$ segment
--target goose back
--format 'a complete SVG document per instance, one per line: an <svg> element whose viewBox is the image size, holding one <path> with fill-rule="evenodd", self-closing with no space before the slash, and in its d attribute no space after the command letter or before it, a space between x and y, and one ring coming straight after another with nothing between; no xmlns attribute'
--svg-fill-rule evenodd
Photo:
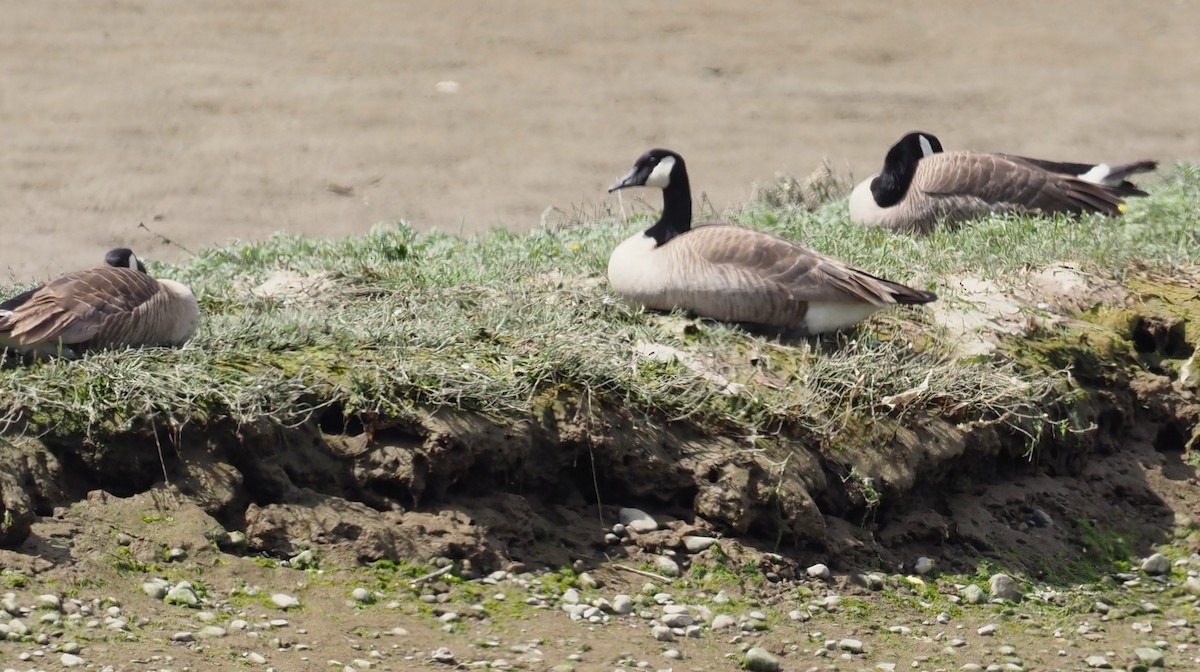
<svg viewBox="0 0 1200 672"><path fill-rule="evenodd" d="M122 267L102 267L66 274L36 290L9 314L0 316L0 332L7 332L9 338L21 346L28 347L55 341L82 349L156 345L181 345L191 336L199 322L199 307L192 292L183 285L168 280L158 281L141 271Z"/></svg>
<svg viewBox="0 0 1200 672"><path fill-rule="evenodd" d="M874 221L867 222L898 231L928 233L940 222L953 226L969 220L995 213L1014 213L1037 214L1067 213L1077 215L1087 212L1096 212L1112 216L1119 215L1123 199L1110 188L1061 173L1054 173L1025 162L999 155L968 152L942 152L919 160L910 186L902 200L891 209L880 209Z"/></svg>
<svg viewBox="0 0 1200 672"><path fill-rule="evenodd" d="M933 294L912 289L882 279L769 233L728 224L711 224L694 227L658 247L650 235L635 236L622 243L610 257L608 272L611 287L626 299L656 310L686 309L698 315L729 322L749 323L809 333L821 333L853 325L881 308L899 303L924 303L936 299Z"/></svg>

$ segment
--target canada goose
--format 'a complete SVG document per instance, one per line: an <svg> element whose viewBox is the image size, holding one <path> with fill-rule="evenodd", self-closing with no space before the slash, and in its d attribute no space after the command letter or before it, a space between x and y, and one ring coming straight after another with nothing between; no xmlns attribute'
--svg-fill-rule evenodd
<svg viewBox="0 0 1200 672"><path fill-rule="evenodd" d="M936 300L936 294L900 286L766 232L723 223L706 224L693 229L690 187L684 160L678 153L663 149L651 149L638 158L631 171L610 187L609 192L636 186L657 187L663 191L664 208L656 224L622 242L611 254L608 265L608 278L613 290L629 302L657 310L683 309L702 317L811 335L834 331L854 325L880 309L897 304L922 304Z"/></svg>
<svg viewBox="0 0 1200 672"><path fill-rule="evenodd" d="M106 266L66 274L42 286L27 291L0 304L0 349L11 348L28 354L73 356L86 349L182 345L193 333L199 322L199 310L195 296L185 285L169 280L156 280L148 275L142 262L129 249L117 248L106 254Z"/></svg>
<svg viewBox="0 0 1200 672"><path fill-rule="evenodd" d="M1096 212L1111 216L1120 215L1125 197L1145 194L1123 178L1131 174L1153 169L1157 164L1152 161L1142 161L1111 168L1104 164L1095 165L1046 161L1013 155L964 151L944 152L940 141L930 133L910 132L889 149L881 172L858 184L849 196L850 219L859 224L880 226L897 231L929 233L940 220L952 226L993 212L1034 213L1071 213Z"/></svg>

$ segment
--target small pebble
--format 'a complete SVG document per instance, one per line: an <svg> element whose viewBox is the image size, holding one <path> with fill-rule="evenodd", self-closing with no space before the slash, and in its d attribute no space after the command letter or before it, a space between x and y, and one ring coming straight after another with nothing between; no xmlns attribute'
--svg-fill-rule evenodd
<svg viewBox="0 0 1200 672"><path fill-rule="evenodd" d="M779 672L780 668L780 663L778 658L765 649L760 647L752 647L743 654L742 667L750 672Z"/></svg>
<svg viewBox="0 0 1200 672"><path fill-rule="evenodd" d="M277 607L281 609L286 610L300 605L300 601L296 598L286 594L278 593L271 596L271 602Z"/></svg>
<svg viewBox="0 0 1200 672"><path fill-rule="evenodd" d="M654 568L660 573L669 577L679 577L681 573L680 567L676 561L671 558L664 556L657 556L654 562Z"/></svg>
<svg viewBox="0 0 1200 672"><path fill-rule="evenodd" d="M1171 562L1167 557L1159 553L1155 553L1144 560L1141 565L1141 568L1144 573L1151 576L1169 574L1171 570Z"/></svg>
<svg viewBox="0 0 1200 672"><path fill-rule="evenodd" d="M859 654L863 653L863 644L860 640L854 639L842 639L837 643L837 647L841 650L846 651L852 654Z"/></svg>

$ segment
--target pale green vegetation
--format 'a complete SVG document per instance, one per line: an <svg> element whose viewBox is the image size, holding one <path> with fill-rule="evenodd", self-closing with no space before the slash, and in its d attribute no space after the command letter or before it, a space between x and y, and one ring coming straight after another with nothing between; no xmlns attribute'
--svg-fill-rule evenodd
<svg viewBox="0 0 1200 672"><path fill-rule="evenodd" d="M648 223L646 213L624 223L612 217L520 235L500 231L468 240L439 233L417 234L404 224L379 225L366 235L330 240L279 234L267 240L204 250L186 266L152 264L152 273L189 283L201 299L205 320L195 339L184 348L90 354L81 360L6 367L0 373L0 424L36 433L90 434L119 432L148 420L160 428L227 417L238 423L270 417L286 424L303 421L318 408L337 407L359 417L405 419L422 407L449 406L496 416L526 415L561 392L671 418L685 417L712 429L766 433L784 425L817 432L854 414L872 414L880 399L912 388L928 378L930 393L917 403L950 406L963 418L1023 417L1055 390L1056 382L1042 371L1026 372L1003 354L957 362L936 335L922 335L930 319L920 308L887 311L846 336L787 344L707 321L688 329L626 306L609 293L603 278L607 255L618 242ZM729 216L747 225L770 230L899 282L952 294L940 279L959 273L991 278L1058 261L1078 261L1087 270L1115 277L1146 268L1163 270L1200 261L1200 168L1178 166L1151 187L1152 197L1131 201L1124 220L998 218L920 240L850 225L842 199L811 207L774 195ZM723 385L678 362L659 362L632 354L638 341L663 344L695 354L744 388L735 394L722 393ZM260 297L249 291L281 270L297 274L319 288L303 296Z"/></svg>

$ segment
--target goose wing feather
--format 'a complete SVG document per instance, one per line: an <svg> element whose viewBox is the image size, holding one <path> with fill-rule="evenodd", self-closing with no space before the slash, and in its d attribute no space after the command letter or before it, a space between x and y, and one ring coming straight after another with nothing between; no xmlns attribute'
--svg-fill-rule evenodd
<svg viewBox="0 0 1200 672"><path fill-rule="evenodd" d="M735 295L745 295L750 301L763 302L769 296L774 308L796 310L797 304L810 302L861 303L882 307L896 303L899 295L906 288L876 277L840 261L805 248L785 239L765 232L732 225L710 225L696 228L668 244L666 250L676 266L688 266L688 276L703 280Z"/></svg>
<svg viewBox="0 0 1200 672"><path fill-rule="evenodd" d="M69 344L92 342L98 345L120 340L134 322L149 311L160 291L160 284L145 273L126 268L101 267L67 274L39 289L7 317L0 317L0 331L8 331L21 344L28 345L54 340Z"/></svg>
<svg viewBox="0 0 1200 672"><path fill-rule="evenodd" d="M1090 210L1117 216L1122 199L1108 188L1064 174L1050 172L1030 163L1000 155L965 152L946 152L924 158L919 164L914 184L927 197L947 200L945 207L965 209L971 203L996 211L1037 212L1068 212L1077 214Z"/></svg>

